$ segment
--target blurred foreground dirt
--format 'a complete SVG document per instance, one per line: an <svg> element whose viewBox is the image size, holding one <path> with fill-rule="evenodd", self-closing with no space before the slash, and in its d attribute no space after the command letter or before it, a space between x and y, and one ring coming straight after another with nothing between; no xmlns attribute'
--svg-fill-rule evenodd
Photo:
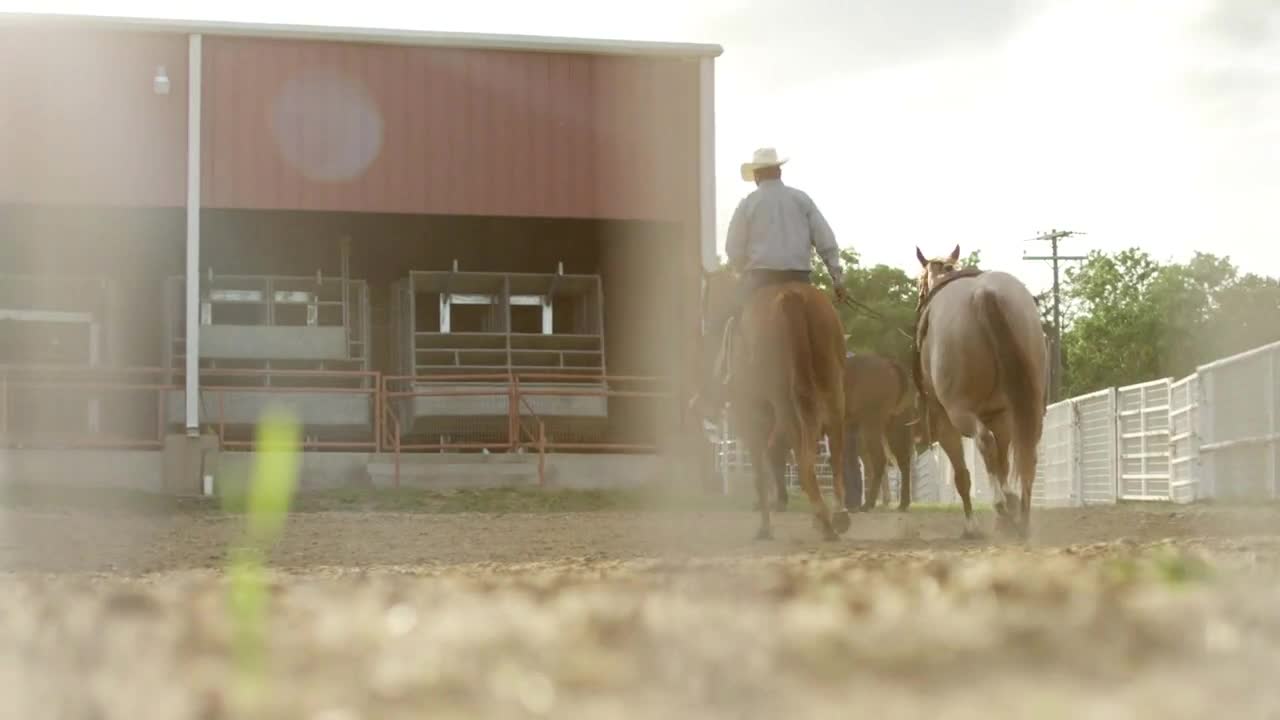
<svg viewBox="0 0 1280 720"><path fill-rule="evenodd" d="M259 716L340 720L351 718L554 717L561 718L790 717L973 718L1268 718L1280 716L1280 686L1271 679L1280 662L1280 516L1276 508L1120 508L1036 512L1036 537L1028 547L958 540L960 515L935 511L857 516L849 539L837 544L818 543L804 513L782 516L775 543L753 543L754 516L736 512L604 513L522 515L322 513L295 516L274 555L266 699ZM240 519L218 515L8 511L0 515L0 713L19 718L243 718L232 697L231 628L226 610L225 547Z"/></svg>

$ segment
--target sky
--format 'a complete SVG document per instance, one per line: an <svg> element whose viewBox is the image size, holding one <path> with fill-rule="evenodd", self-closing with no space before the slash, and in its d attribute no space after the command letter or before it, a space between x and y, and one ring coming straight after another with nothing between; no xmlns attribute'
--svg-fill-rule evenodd
<svg viewBox="0 0 1280 720"><path fill-rule="evenodd" d="M67 13L718 43L725 49L716 63L716 163L719 248L733 207L752 187L740 180L738 168L758 146L772 146L789 159L783 180L810 193L832 225L842 246L855 248L867 263L885 263L916 273L915 246L932 256L980 249L984 267L1016 273L1037 292L1048 285L1048 264L1022 260L1023 254L1044 254L1048 247L1027 240L1054 227L1086 233L1063 242L1064 254L1141 247L1160 260L1184 260L1198 249L1228 256L1245 270L1280 275L1280 3L1276 0L854 0L648 0L644 4L573 0L363 1L356 3L142 0L0 0L0 11Z"/></svg>

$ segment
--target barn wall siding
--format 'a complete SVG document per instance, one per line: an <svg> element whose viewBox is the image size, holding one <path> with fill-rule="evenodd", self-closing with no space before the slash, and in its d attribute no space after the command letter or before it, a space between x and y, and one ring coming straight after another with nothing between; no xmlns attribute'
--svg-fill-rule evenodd
<svg viewBox="0 0 1280 720"><path fill-rule="evenodd" d="M0 29L0 204L83 205L137 207L184 207L185 193L188 40L185 35L5 28ZM153 92L153 79L158 65L164 65L172 86L167 96Z"/></svg>
<svg viewBox="0 0 1280 720"><path fill-rule="evenodd" d="M204 204L224 208L632 219L684 219L697 189L697 62L684 60L368 45L211 37L204 43Z"/></svg>

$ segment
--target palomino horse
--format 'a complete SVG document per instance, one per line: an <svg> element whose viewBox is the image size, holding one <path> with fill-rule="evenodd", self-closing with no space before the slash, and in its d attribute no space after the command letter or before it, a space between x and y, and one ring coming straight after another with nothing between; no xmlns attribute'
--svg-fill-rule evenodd
<svg viewBox="0 0 1280 720"><path fill-rule="evenodd" d="M914 455L914 440L909 425L913 408L913 395L909 373L903 365L890 358L870 352L846 358L844 363L845 427L856 433L858 452L866 469L866 493L861 503L861 510L874 509L882 490L889 459L897 466L902 478L899 511L905 512L910 505L912 460ZM780 444L772 449L769 457L776 485L775 490L778 510L785 509L787 502L787 490L784 476L786 457L791 448ZM851 487L845 485L846 501L858 501L848 497Z"/></svg>
<svg viewBox="0 0 1280 720"><path fill-rule="evenodd" d="M804 281L771 284L756 290L741 309L735 328L706 327L706 337L729 349L726 358L731 365L729 389L730 414L756 468L766 468L764 454L781 442L800 450L796 451L801 483L814 511L816 522L825 539L834 540L851 526L843 495L843 437L840 431L845 408L842 382L843 335L839 317L830 299L820 290ZM704 318L722 317L721 311L737 294L737 278L725 271L707 273L703 302ZM819 489L816 473L817 441L825 432L828 438L836 477L837 512L829 511ZM766 473L755 473L761 519L757 539L770 539L772 534ZM718 373L712 373L710 386L719 383Z"/></svg>
<svg viewBox="0 0 1280 720"><path fill-rule="evenodd" d="M970 501L970 478L962 453L961 436L975 439L992 482L998 529L1012 530L1025 539L1029 534L1030 506L1045 407L1044 383L1047 360L1045 337L1036 301L1025 285L1008 273L957 267L960 249L957 245L949 257L927 260L917 247L917 258L922 265L916 339L920 391L926 398L925 413L930 435L939 442L954 468L956 488L964 506L966 536L979 535ZM1020 497L1009 488L1011 446L1016 474L1020 482Z"/></svg>

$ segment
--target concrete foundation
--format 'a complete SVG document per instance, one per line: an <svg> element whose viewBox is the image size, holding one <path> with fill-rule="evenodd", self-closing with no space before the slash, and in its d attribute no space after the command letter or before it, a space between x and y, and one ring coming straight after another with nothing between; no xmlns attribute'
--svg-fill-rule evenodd
<svg viewBox="0 0 1280 720"><path fill-rule="evenodd" d="M201 417L203 421L216 424L222 422L228 425L251 425L257 422L269 405L284 407L292 412L306 425L369 432L373 424L375 401L371 393L343 392L272 392L268 389L250 390L225 389L216 391L207 388L202 391ZM167 418L170 423L181 423L185 417L185 397L183 391L172 391L167 394Z"/></svg>
<svg viewBox="0 0 1280 720"><path fill-rule="evenodd" d="M0 449L0 485L14 484L92 487L164 492L163 474L164 454L159 450L40 450L36 449L8 450Z"/></svg>
<svg viewBox="0 0 1280 720"><path fill-rule="evenodd" d="M348 360L348 341L346 327L334 327L249 325L208 325L201 328L200 335L201 358L226 358L238 360L295 360L299 358L327 360Z"/></svg>
<svg viewBox="0 0 1280 720"><path fill-rule="evenodd" d="M0 450L0 483L49 484L67 487L102 487L193 495L202 493L201 457L206 471L212 471L215 483L242 483L249 477L254 457L252 452L219 452L209 439L191 439L174 434L164 450ZM401 486L433 489L537 486L537 454L431 454L401 454ZM547 487L585 489L625 488L670 481L677 469L674 459L652 455L603 455L551 454L546 457ZM378 488L392 485L393 459L387 454L328 452L303 452L298 491L304 492L370 484Z"/></svg>
<svg viewBox="0 0 1280 720"><path fill-rule="evenodd" d="M178 495L204 495L205 477L216 478L218 469L220 450L217 436L210 434L204 434L197 437L189 437L184 434L171 434L166 436L162 453L162 490L167 493Z"/></svg>

